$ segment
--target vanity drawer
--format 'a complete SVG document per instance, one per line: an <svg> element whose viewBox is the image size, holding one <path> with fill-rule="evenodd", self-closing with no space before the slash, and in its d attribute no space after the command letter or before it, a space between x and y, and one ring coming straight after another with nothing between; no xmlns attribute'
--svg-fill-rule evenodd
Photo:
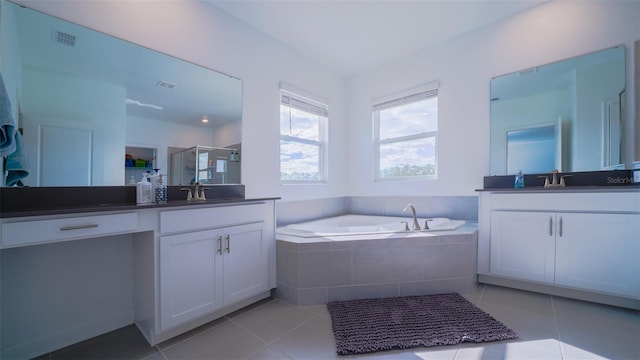
<svg viewBox="0 0 640 360"><path fill-rule="evenodd" d="M247 204L227 205L220 207L198 208L182 210L164 211L160 214L160 233L186 232L244 224L265 221L267 210L266 203L255 203L253 204Z"/></svg>
<svg viewBox="0 0 640 360"><path fill-rule="evenodd" d="M103 215L76 217L62 218L43 220L31 220L16 222L11 222L2 224L2 248L15 247L43 243L103 236L136 231L138 223L137 212Z"/></svg>

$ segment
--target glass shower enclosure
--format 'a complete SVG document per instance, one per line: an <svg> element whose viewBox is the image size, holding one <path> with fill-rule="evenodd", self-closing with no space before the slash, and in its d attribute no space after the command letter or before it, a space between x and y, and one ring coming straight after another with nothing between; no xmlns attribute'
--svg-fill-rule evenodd
<svg viewBox="0 0 640 360"><path fill-rule="evenodd" d="M171 154L169 181L169 185L192 185L198 182L205 185L210 184L240 184L240 164L239 153L238 149L217 147L195 146L190 148Z"/></svg>

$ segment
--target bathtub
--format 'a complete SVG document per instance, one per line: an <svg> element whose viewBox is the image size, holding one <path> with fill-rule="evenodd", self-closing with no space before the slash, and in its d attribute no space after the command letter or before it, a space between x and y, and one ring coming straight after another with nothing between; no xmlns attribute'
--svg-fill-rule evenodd
<svg viewBox="0 0 640 360"><path fill-rule="evenodd" d="M429 219L429 230L405 231L405 221L412 227L412 216L395 217L355 215L345 215L276 228L277 287L274 296L297 305L318 305L333 301L380 297L419 295L448 292L470 293L477 285L477 223L439 218ZM426 218L419 218L419 223L422 228Z"/></svg>
<svg viewBox="0 0 640 360"><path fill-rule="evenodd" d="M307 238L312 237L341 236L398 233L403 233L408 232L415 233L415 230L406 231L406 225L412 230L413 220L411 216L401 217L366 215L342 215L298 224L294 224L277 228L277 234L288 235ZM448 231L456 230L466 223L464 220L453 220L446 218L417 218L421 229L417 232L425 232ZM429 229L424 229L425 222L428 223Z"/></svg>

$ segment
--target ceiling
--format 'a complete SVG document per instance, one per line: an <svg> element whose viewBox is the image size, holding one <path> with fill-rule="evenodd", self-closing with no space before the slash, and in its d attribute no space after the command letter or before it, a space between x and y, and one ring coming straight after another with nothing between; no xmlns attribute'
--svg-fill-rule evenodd
<svg viewBox="0 0 640 360"><path fill-rule="evenodd" d="M213 5L311 58L341 75L347 77L379 66L431 46L534 7L550 0L415 0L411 1L399 0L248 0L239 1L224 0L206 0Z"/></svg>

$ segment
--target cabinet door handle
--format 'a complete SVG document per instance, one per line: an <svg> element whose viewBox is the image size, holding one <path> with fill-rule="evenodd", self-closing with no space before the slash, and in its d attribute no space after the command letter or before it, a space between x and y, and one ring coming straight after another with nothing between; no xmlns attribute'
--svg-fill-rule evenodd
<svg viewBox="0 0 640 360"><path fill-rule="evenodd" d="M219 235L217 239L218 248L217 249L217 253L220 255L222 255L222 235Z"/></svg>
<svg viewBox="0 0 640 360"><path fill-rule="evenodd" d="M230 234L226 234L225 236L226 242L226 249L225 249L227 253L230 253Z"/></svg>
<svg viewBox="0 0 640 360"><path fill-rule="evenodd" d="M553 218L551 217L549 217L549 236L553 236Z"/></svg>
<svg viewBox="0 0 640 360"><path fill-rule="evenodd" d="M60 228L59 230L62 231L81 230L82 229L96 228L100 226L97 224L87 224L85 225L65 226Z"/></svg>
<svg viewBox="0 0 640 360"><path fill-rule="evenodd" d="M560 217L559 224L559 236L562 237L563 235L563 219L564 218Z"/></svg>

